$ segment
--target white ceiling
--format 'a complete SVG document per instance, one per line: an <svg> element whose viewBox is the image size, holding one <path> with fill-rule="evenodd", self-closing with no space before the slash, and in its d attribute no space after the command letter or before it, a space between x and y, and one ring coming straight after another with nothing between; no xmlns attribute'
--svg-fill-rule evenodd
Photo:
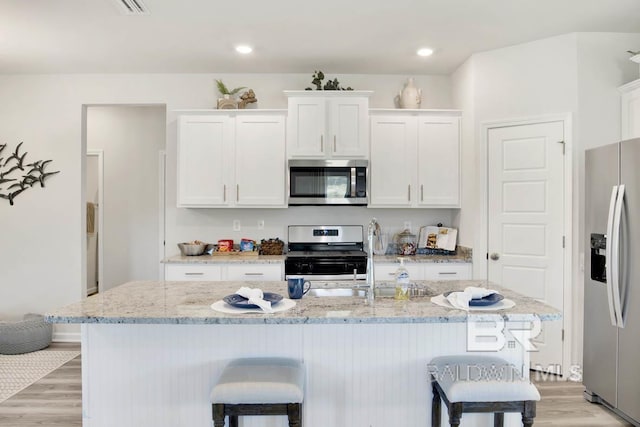
<svg viewBox="0 0 640 427"><path fill-rule="evenodd" d="M571 32L640 32L640 0L327 0L321 1L285 0L144 0L150 15L128 16L120 13L113 0L0 0L0 73L228 73L311 73L318 68L328 73L381 74L449 74L473 53ZM232 48L237 43L246 43L255 46L254 54L239 56ZM431 46L437 52L430 58L418 58L414 52L421 46ZM632 50L640 50L640 46L627 46Z"/></svg>

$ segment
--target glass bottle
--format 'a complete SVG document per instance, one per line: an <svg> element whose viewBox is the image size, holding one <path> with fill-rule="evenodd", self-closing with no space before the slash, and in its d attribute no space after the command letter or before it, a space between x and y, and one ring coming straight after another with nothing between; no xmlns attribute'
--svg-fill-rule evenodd
<svg viewBox="0 0 640 427"><path fill-rule="evenodd" d="M395 273L395 280L396 284L395 291L395 299L400 300L405 300L409 299L409 292L410 280L409 273L404 264L404 258L397 258L401 262Z"/></svg>

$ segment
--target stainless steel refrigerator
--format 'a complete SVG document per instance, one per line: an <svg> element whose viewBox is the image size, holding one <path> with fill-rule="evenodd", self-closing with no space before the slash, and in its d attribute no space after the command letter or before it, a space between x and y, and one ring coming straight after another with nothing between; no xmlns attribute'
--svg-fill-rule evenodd
<svg viewBox="0 0 640 427"><path fill-rule="evenodd" d="M586 219L584 330L584 352L583 381L587 400L606 405L635 425L640 427L640 138L588 150L585 163Z"/></svg>

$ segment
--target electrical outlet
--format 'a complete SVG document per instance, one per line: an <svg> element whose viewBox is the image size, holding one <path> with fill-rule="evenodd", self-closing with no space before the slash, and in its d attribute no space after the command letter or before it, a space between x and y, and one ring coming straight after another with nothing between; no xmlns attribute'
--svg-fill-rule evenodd
<svg viewBox="0 0 640 427"><path fill-rule="evenodd" d="M258 229L262 230L263 228L264 230L265 225L265 221L263 220L259 220L258 223Z"/></svg>
<svg viewBox="0 0 640 427"><path fill-rule="evenodd" d="M241 224L240 220L233 220L233 231L240 231L241 229Z"/></svg>
<svg viewBox="0 0 640 427"><path fill-rule="evenodd" d="M411 231L412 225L411 221L406 221L404 222L404 226L403 228L407 230Z"/></svg>

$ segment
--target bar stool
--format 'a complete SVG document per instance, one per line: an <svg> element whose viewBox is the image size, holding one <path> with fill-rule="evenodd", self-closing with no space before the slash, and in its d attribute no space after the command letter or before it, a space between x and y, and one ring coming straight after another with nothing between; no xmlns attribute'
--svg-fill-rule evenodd
<svg viewBox="0 0 640 427"><path fill-rule="evenodd" d="M463 356L444 356L434 358L428 366L433 390L432 413L432 427L441 427L441 400L447 405L450 427L459 427L463 413L494 413L494 427L503 427L504 412L521 412L524 427L532 427L536 413L536 401L540 400L540 395L536 387L527 380L522 378L520 372L512 365L500 358L488 356Z"/></svg>
<svg viewBox="0 0 640 427"><path fill-rule="evenodd" d="M211 392L212 412L214 427L224 427L225 416L229 416L229 427L238 427L238 416L267 415L288 415L289 427L302 427L302 405L304 393L304 370L301 363L294 360L278 358L255 358L234 360L224 370L219 381L213 388Z"/></svg>

